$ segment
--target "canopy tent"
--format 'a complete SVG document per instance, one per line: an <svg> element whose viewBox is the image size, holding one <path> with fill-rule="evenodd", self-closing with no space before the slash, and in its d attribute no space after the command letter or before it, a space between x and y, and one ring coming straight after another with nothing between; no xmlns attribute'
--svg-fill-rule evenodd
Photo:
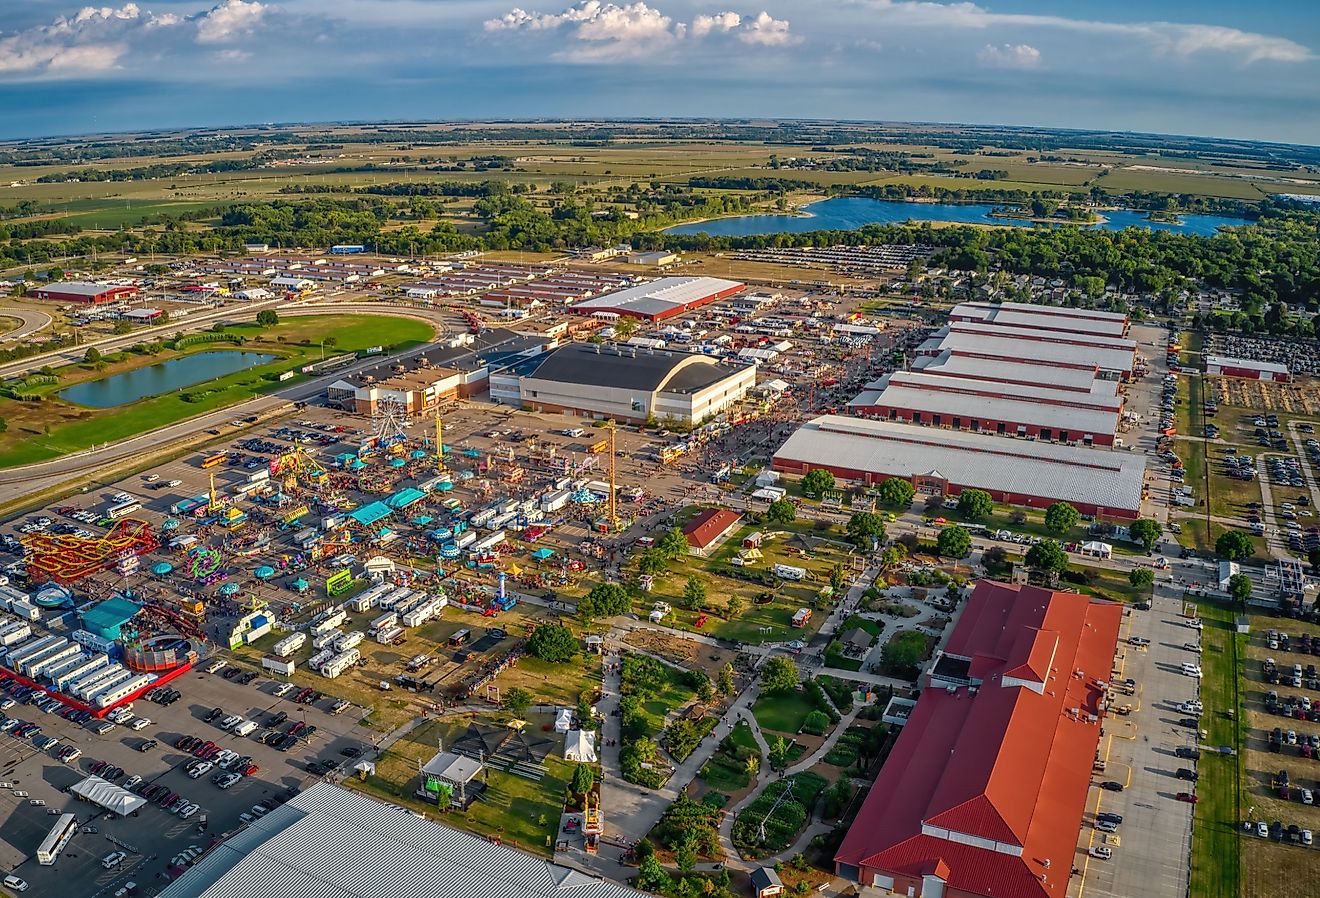
<svg viewBox="0 0 1320 898"><path fill-rule="evenodd" d="M414 459L419 459L426 458L429 454L426 450L418 449L414 450L410 453L410 457Z"/></svg>
<svg viewBox="0 0 1320 898"><path fill-rule="evenodd" d="M413 518L408 522L412 525L424 527L432 523L433 519L430 515L420 515Z"/></svg>
<svg viewBox="0 0 1320 898"><path fill-rule="evenodd" d="M509 576L517 577L522 575L523 571L515 563L510 566L507 571Z"/></svg>
<svg viewBox="0 0 1320 898"><path fill-rule="evenodd" d="M164 530L174 530L179 527L180 523L177 519L170 518L165 520L162 526Z"/></svg>
<svg viewBox="0 0 1320 898"><path fill-rule="evenodd" d="M393 468L401 468L406 465L406 461L401 458L395 458L390 460L389 465Z"/></svg>
<svg viewBox="0 0 1320 898"><path fill-rule="evenodd" d="M217 591L219 595L226 597L231 597L238 594L241 590L239 583L224 583Z"/></svg>
<svg viewBox="0 0 1320 898"><path fill-rule="evenodd" d="M401 510L425 498L425 493L410 487L401 490L392 495L385 501L388 506L396 510Z"/></svg>
<svg viewBox="0 0 1320 898"><path fill-rule="evenodd" d="M566 761L572 761L584 763L593 763L597 761L597 756L595 744L595 733L581 730L571 730L566 734L564 750L564 757Z"/></svg>
<svg viewBox="0 0 1320 898"><path fill-rule="evenodd" d="M538 561L544 561L554 556L554 551L548 548L542 548L535 550L532 554L532 558Z"/></svg>
<svg viewBox="0 0 1320 898"><path fill-rule="evenodd" d="M170 562L159 562L152 567L152 572L154 575L161 576L167 575L173 571L174 567Z"/></svg>
<svg viewBox="0 0 1320 898"><path fill-rule="evenodd" d="M557 732L568 732L570 728L572 719L572 711L567 708L562 708L557 711L554 727Z"/></svg>
<svg viewBox="0 0 1320 898"><path fill-rule="evenodd" d="M73 794L97 805L119 816L126 816L147 804L145 799L108 781L96 776L88 776L70 788Z"/></svg>
<svg viewBox="0 0 1320 898"><path fill-rule="evenodd" d="M268 565L264 565L257 568L254 572L254 574L258 579L265 580L269 579L276 574L275 568Z"/></svg>
<svg viewBox="0 0 1320 898"><path fill-rule="evenodd" d="M1111 558L1113 550L1112 545L1099 541L1089 541L1080 546L1080 554L1100 558Z"/></svg>
<svg viewBox="0 0 1320 898"><path fill-rule="evenodd" d="M374 501L350 513L349 517L362 526L368 526L377 522L391 514L391 508L382 501Z"/></svg>
<svg viewBox="0 0 1320 898"><path fill-rule="evenodd" d="M289 585L292 590L302 593L308 590L311 584L306 579L299 577L291 582Z"/></svg>
<svg viewBox="0 0 1320 898"><path fill-rule="evenodd" d="M453 483L449 481L441 481L436 487L439 491L446 492L454 489Z"/></svg>

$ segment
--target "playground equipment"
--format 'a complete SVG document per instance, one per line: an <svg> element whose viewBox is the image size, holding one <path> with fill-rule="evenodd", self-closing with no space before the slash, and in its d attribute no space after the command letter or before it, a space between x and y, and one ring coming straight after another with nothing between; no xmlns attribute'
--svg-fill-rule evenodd
<svg viewBox="0 0 1320 898"><path fill-rule="evenodd" d="M159 548L160 543L148 522L132 518L124 518L116 523L104 537L90 539L69 535L31 534L22 537L21 541L28 550L27 568L33 577L63 583L72 583L117 563L127 553L137 557Z"/></svg>

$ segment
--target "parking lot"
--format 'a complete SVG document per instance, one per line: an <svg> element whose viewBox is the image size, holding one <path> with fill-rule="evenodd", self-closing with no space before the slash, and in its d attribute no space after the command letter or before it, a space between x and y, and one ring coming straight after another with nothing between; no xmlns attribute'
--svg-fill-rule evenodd
<svg viewBox="0 0 1320 898"><path fill-rule="evenodd" d="M1099 894L1123 898L1184 898L1187 890L1193 805L1176 797L1194 791L1195 784L1176 777L1178 769L1195 769L1195 761L1177 754L1197 744L1196 713L1179 710L1180 703L1198 698L1198 680L1181 672L1183 662L1198 663L1197 653L1185 647L1188 643L1199 644L1199 633L1181 615L1181 602L1157 592L1150 611L1131 610L1121 632L1114 681L1135 680L1135 694L1116 698L1116 705L1130 704L1131 713L1106 717L1099 753L1106 769L1096 772L1081 835L1083 876L1074 877L1071 894ZM1099 812L1123 817L1112 837L1096 828ZM1112 857L1105 860L1084 854L1091 848L1101 846L1111 847ZM1121 783L1123 791L1109 791L1098 787L1101 782Z"/></svg>
<svg viewBox="0 0 1320 898"><path fill-rule="evenodd" d="M353 748L365 754L378 734L355 725L361 710L351 707L339 716L328 713L334 701L327 697L312 705L292 703L296 690L281 698L274 694L277 684L263 676L244 686L215 674L191 672L171 684L183 693L182 699L169 708L139 699L133 714L150 718L152 724L136 732L119 726L104 736L31 706L11 707L6 715L42 724L43 732L80 747L83 756L68 766L37 750L31 741L0 733L0 780L14 785L0 789L0 866L25 880L37 895L67 894L71 885L78 884L70 898L112 893L130 880L148 894L162 886L172 859L193 845L204 850L215 838L241 824L240 816L264 799L280 797L314 779L306 764L317 759L333 760L348 770L354 762L340 751ZM64 791L85 777L98 759L123 769L119 783L140 775L145 783L166 786L200 807L187 821L150 803L127 819L118 819ZM224 791L211 782L219 767L193 780L182 769L194 756L173 747L180 737L192 735L252 759L259 769ZM318 727L312 739L282 751L257 741L265 726L242 738L202 719L216 707L262 724L281 711L289 715L281 730L300 722ZM80 824L95 827L96 832L78 832L53 866L39 866L34 856L40 842L63 811L76 814ZM104 870L100 860L115 849L128 852L118 869ZM137 748L153 738L159 744L144 753Z"/></svg>

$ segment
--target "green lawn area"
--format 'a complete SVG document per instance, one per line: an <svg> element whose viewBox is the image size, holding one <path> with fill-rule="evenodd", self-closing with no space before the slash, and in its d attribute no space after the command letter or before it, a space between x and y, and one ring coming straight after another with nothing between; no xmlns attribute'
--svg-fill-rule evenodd
<svg viewBox="0 0 1320 898"><path fill-rule="evenodd" d="M740 720L731 732L730 736L735 744L743 748L759 752L759 746L755 739L750 726L745 720Z"/></svg>
<svg viewBox="0 0 1320 898"><path fill-rule="evenodd" d="M36 404L0 398L0 415L10 426L0 438L0 468L44 460L136 435L299 383L304 376L280 383L272 377L320 358L320 340L331 341L326 353L358 351L379 345L403 349L423 343L435 333L428 324L414 319L373 316L331 315L289 318L266 330L253 325L238 325L225 329L246 339L242 347L232 343L203 343L157 354L120 353L110 357L105 372L80 363L59 369L60 383L36 390L47 398ZM54 394L75 383L85 382L201 352L239 350L277 355L271 362L178 391L114 408L90 409L61 401Z"/></svg>
<svg viewBox="0 0 1320 898"><path fill-rule="evenodd" d="M1201 698L1206 706L1201 725L1208 730L1208 745L1231 745L1238 749L1239 755L1226 756L1203 751L1198 767L1199 777L1196 790L1199 800L1195 808L1191 864L1190 894L1199 898L1238 898L1240 891L1242 845L1239 834L1243 813L1240 803L1239 763L1242 746L1240 727L1246 719L1245 708L1237 688L1238 672L1236 658L1240 658L1246 637L1234 635L1232 628L1232 612L1226 607L1202 603L1199 610L1203 621ZM1235 710L1235 720L1227 719L1226 710ZM1234 639L1242 642L1235 648Z"/></svg>
<svg viewBox="0 0 1320 898"><path fill-rule="evenodd" d="M1075 588L1082 593L1118 601L1133 602L1149 599L1153 590L1150 586L1138 588L1131 585L1126 572L1072 563L1070 567L1074 570L1092 575L1095 579L1088 585L1068 583L1069 588Z"/></svg>
<svg viewBox="0 0 1320 898"><path fill-rule="evenodd" d="M546 758L547 774L539 782L488 768L487 788L481 800L476 801L465 811L452 811L442 815L447 823L483 836L498 836L531 852L547 857L553 854L546 840L553 837L558 825L563 799L572 770L572 765L552 755ZM431 758L436 751L437 738L448 739L466 729L466 721L449 723L437 722L423 724L390 748L377 762L377 773L364 781L347 776L342 785L358 789L394 804L419 811L434 819L441 815L435 806L414 797L411 793L417 784L417 761Z"/></svg>
<svg viewBox="0 0 1320 898"><path fill-rule="evenodd" d="M790 694L782 695L762 695L753 706L753 713L762 730L793 736L799 732L806 717L815 707L809 696L799 691Z"/></svg>

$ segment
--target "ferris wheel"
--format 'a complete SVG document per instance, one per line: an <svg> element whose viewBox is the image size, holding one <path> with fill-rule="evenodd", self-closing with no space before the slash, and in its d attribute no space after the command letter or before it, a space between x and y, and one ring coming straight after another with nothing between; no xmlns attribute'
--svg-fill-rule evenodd
<svg viewBox="0 0 1320 898"><path fill-rule="evenodd" d="M373 438L377 446L388 446L406 440L406 427L411 423L406 409L401 402L391 399L385 399L378 402L372 418L373 428Z"/></svg>

